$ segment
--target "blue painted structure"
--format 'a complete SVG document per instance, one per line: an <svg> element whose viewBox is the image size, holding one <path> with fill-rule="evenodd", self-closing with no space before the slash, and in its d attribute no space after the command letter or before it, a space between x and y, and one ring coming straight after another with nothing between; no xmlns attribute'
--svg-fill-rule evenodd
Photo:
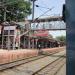
<svg viewBox="0 0 75 75"><path fill-rule="evenodd" d="M67 31L67 73L66 71L67 74L65 75L75 75L75 0L66 0L66 17Z"/></svg>

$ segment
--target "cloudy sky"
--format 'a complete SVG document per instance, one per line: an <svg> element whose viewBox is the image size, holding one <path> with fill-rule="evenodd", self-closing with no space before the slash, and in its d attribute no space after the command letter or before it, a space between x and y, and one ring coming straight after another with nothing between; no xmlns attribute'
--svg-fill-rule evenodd
<svg viewBox="0 0 75 75"><path fill-rule="evenodd" d="M65 0L37 0L35 3L35 5L38 5L40 6L38 7L35 6L35 9L34 18L40 17L39 16L48 10L50 10L47 8L53 8L53 9L44 15L39 18L43 17L47 17L55 15L55 16L60 15L62 15L62 6L65 2ZM55 31L57 32L50 31L50 35L51 33L54 37L62 35L66 35L66 32L64 31ZM31 15L27 18L32 19L32 15Z"/></svg>

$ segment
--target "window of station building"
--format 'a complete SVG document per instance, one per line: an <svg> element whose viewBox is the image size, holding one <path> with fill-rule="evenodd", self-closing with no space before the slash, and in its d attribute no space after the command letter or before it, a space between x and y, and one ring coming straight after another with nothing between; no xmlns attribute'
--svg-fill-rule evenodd
<svg viewBox="0 0 75 75"><path fill-rule="evenodd" d="M10 34L13 35L14 35L14 30L10 30Z"/></svg>
<svg viewBox="0 0 75 75"><path fill-rule="evenodd" d="M8 35L8 30L4 30L4 35Z"/></svg>
<svg viewBox="0 0 75 75"><path fill-rule="evenodd" d="M4 35L8 35L8 30L4 30ZM14 35L14 30L10 30L10 35Z"/></svg>

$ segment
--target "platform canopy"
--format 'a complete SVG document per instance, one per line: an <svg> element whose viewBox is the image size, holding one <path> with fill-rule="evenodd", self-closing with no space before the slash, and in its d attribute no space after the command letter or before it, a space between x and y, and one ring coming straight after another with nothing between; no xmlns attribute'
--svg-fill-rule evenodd
<svg viewBox="0 0 75 75"><path fill-rule="evenodd" d="M53 38L52 34L51 36L47 30L41 30L39 31L35 31L33 35L34 36L39 37L52 39Z"/></svg>

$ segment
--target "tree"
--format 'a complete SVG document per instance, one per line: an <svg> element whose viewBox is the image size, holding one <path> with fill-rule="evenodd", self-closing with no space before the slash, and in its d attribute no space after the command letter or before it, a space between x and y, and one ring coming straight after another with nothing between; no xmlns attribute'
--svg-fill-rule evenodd
<svg viewBox="0 0 75 75"><path fill-rule="evenodd" d="M65 43L66 41L66 36L57 36L56 39L57 40Z"/></svg>
<svg viewBox="0 0 75 75"><path fill-rule="evenodd" d="M3 21L4 13L5 11L6 13L6 20L9 21L11 20L16 21L21 21L25 19L25 17L26 17L31 14L31 3L29 1L25 0L1 0L0 3L1 3L0 10L0 20ZM6 11L5 9L6 7Z"/></svg>

